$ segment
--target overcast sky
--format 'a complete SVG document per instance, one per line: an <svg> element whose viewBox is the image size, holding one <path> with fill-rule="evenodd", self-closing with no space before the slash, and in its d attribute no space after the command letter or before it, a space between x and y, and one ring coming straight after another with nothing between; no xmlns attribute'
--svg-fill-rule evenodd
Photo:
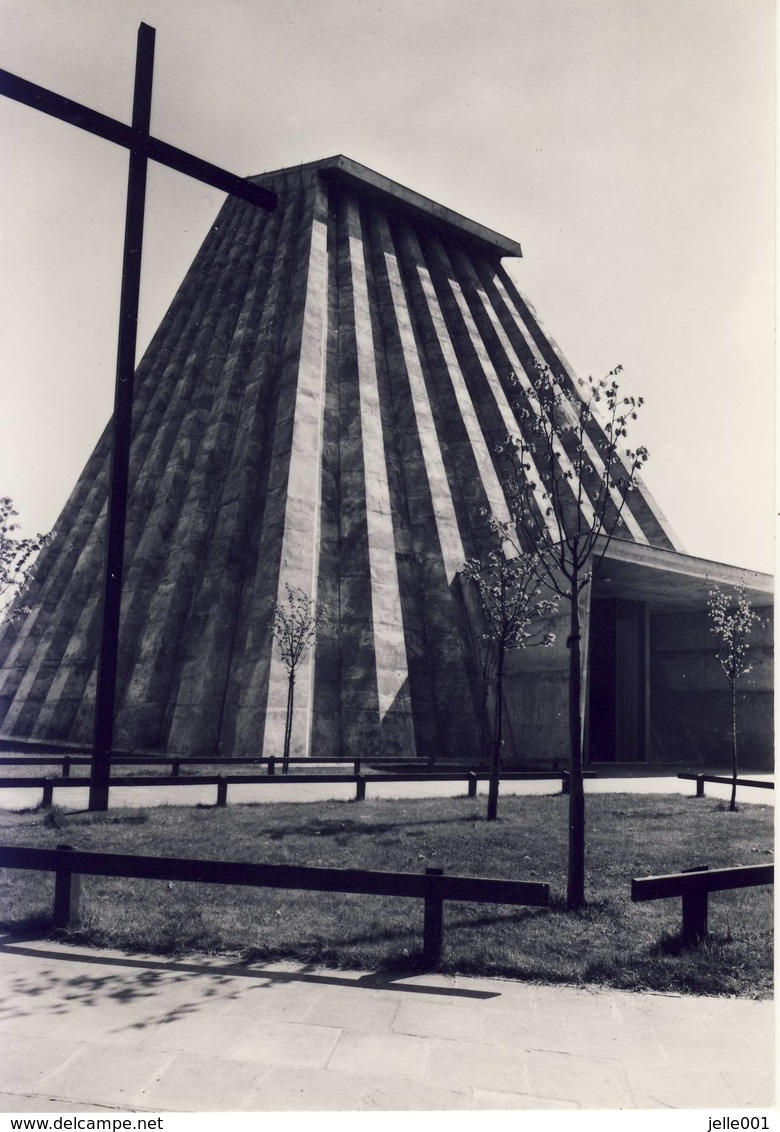
<svg viewBox="0 0 780 1132"><path fill-rule="evenodd" d="M576 371L600 375L622 363L625 389L647 399L635 436L651 450L645 480L690 554L770 571L773 549L774 0L108 0L2 0L1 67L125 121L130 120L137 27L141 19L157 29L152 132L242 176L342 153L523 243L524 257L507 267ZM26 534L51 528L112 408L127 152L3 98L0 103L2 260L0 350L3 378L0 423L0 492L15 498ZM149 183L139 350L147 344L222 202L222 194L153 165Z"/></svg>

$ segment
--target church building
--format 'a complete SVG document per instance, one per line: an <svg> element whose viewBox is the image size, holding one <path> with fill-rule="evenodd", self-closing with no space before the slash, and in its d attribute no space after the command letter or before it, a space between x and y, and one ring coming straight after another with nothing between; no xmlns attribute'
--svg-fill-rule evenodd
<svg viewBox="0 0 780 1132"><path fill-rule="evenodd" d="M460 569L491 544L485 514L508 515L497 445L523 428L513 400L517 379L532 383L542 364L565 389L577 388L575 375L501 262L522 253L519 244L340 155L251 179L279 196L272 213L228 198L139 365L136 376L115 728L116 750L201 755L280 755L285 727L288 677L272 638L272 610L290 585L329 610L297 678L291 752L296 755L392 755L425 762L480 760L490 714L483 687L481 610ZM708 591L743 582L762 623L752 636L752 671L741 681L738 711L742 766L763 770L772 766L772 585L766 575L688 556L648 491L642 485L628 496L621 524L582 599L585 757L591 765L724 766L730 759L730 699L707 613ZM111 436L106 429L68 500L23 601L32 611L0 626L0 735L88 746L92 737ZM568 759L566 623L561 609L553 647L513 652L506 684L506 765L553 766Z"/></svg>

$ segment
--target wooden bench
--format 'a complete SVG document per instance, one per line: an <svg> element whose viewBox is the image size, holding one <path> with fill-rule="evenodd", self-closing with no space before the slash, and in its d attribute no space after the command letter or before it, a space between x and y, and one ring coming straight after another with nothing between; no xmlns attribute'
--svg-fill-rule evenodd
<svg viewBox="0 0 780 1132"><path fill-rule="evenodd" d="M268 775L180 775L178 765L174 769L174 775L136 775L110 778L109 789L136 787L190 787L211 785L217 787L216 805L223 806L227 804L228 785L312 784L355 784L355 801L365 801L367 783L381 783L466 782L468 797L477 797L478 782L488 780L489 772L430 773L408 774L379 773L375 774L347 773L312 775L300 774L274 775L271 758ZM90 780L87 776L72 777L68 764L60 777L0 777L0 789L42 789L42 806L49 807L53 804L54 789L88 788ZM508 771L500 775L501 782L522 781L560 781L562 793L567 794L569 790L569 771L532 772ZM590 778L595 776L595 772L585 771L583 777ZM269 774L273 781L269 784Z"/></svg>
<svg viewBox="0 0 780 1132"><path fill-rule="evenodd" d="M726 784L730 786L734 781L732 777L712 774L685 772L677 773L678 779L696 781L696 797L705 797L705 782ZM765 789L774 789L774 782L765 780L750 779L738 777L736 781L737 786Z"/></svg>
<svg viewBox="0 0 780 1132"><path fill-rule="evenodd" d="M632 901L639 902L677 897L682 897L682 938L686 944L695 944L708 935L708 897L710 892L769 884L773 884L773 864L713 869L701 866L675 874L632 879L631 896Z"/></svg>
<svg viewBox="0 0 780 1132"><path fill-rule="evenodd" d="M13 846L0 846L0 867L55 872L54 923L63 928L77 913L81 875L93 875L301 890L379 895L422 899L424 903L424 958L429 967L437 966L441 960L443 941L443 901L448 900L545 907L549 907L549 887L547 883L447 875L439 868L426 869L424 874L211 860L154 857L77 850L70 846L61 845L54 849Z"/></svg>

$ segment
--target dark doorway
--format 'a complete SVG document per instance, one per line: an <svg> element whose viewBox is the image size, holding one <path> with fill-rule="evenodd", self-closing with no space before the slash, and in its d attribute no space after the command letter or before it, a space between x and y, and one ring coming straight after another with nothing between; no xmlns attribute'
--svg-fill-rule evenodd
<svg viewBox="0 0 780 1132"><path fill-rule="evenodd" d="M590 626L588 741L589 761L630 762L645 760L646 704L646 611L644 603L615 599L593 599Z"/></svg>

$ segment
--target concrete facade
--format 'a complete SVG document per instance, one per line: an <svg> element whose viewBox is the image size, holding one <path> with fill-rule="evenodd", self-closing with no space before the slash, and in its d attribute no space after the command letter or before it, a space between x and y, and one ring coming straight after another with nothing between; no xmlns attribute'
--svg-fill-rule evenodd
<svg viewBox="0 0 780 1132"><path fill-rule="evenodd" d="M270 215L236 200L227 201L138 368L123 593L115 746L196 754L280 754L286 709L287 677L271 643L271 608L289 583L328 607L331 616L297 678L293 754L393 755L423 759L473 757L484 741L479 612L458 573L465 559L483 551L490 537L482 510L507 516L495 446L521 427L517 413L540 361L569 389L574 376L502 265L502 257L521 254L519 245L341 156L254 179L279 194L278 210ZM102 436L40 559L28 616L0 628L0 727L3 735L87 743L92 735L110 437ZM563 629L554 649L514 656L508 680L508 725L514 761L548 761L566 756L566 649ZM631 494L620 541L639 555L681 555L681 548L647 491ZM680 708L669 635L659 608L652 637L658 642L651 681L663 735ZM627 583L633 601L644 601L641 578ZM700 727L703 751L721 724ZM769 601L768 580L754 577L759 592ZM700 698L693 714L710 713L710 701ZM598 425L588 438L597 460Z"/></svg>

